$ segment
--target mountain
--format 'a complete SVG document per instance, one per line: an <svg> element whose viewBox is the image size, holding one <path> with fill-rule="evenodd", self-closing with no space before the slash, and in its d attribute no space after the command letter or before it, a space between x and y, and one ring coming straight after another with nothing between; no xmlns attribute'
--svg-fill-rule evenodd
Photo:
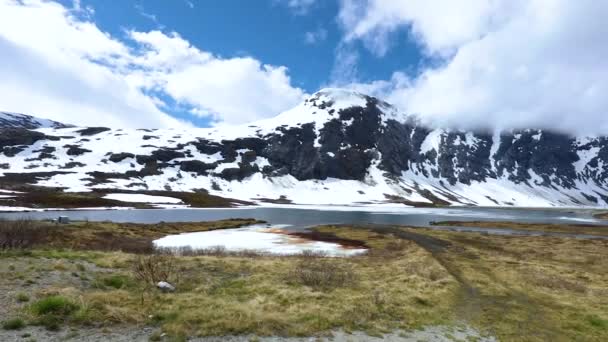
<svg viewBox="0 0 608 342"><path fill-rule="evenodd" d="M29 115L15 113L3 112L0 111L0 128L23 128L27 129L48 128L62 128L73 127L73 126L50 120L37 118Z"/></svg>
<svg viewBox="0 0 608 342"><path fill-rule="evenodd" d="M405 115L390 105L373 97L342 89L324 89L314 94L296 107L273 118L244 125L183 130L111 129L102 127L68 128L49 127L30 130L23 128L9 128L10 134L0 131L0 182L16 178L42 186L62 187L69 191L86 191L97 188L126 189L134 191L153 190L191 191L204 189L215 195L256 202L312 204L365 204L398 203L419 206L451 205L516 206L606 206L608 202L608 137L573 137L560 133L533 129L484 133L430 128L420 123L415 116Z"/></svg>

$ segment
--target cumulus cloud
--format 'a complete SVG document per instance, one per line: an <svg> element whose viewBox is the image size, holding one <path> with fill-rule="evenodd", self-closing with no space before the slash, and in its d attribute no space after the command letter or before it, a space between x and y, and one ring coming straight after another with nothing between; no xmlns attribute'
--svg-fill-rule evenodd
<svg viewBox="0 0 608 342"><path fill-rule="evenodd" d="M301 89L292 87L285 67L266 65L251 57L221 58L195 47L176 33L127 31L127 38L119 39L102 31L92 22L75 12L81 8L67 8L55 2L35 0L0 0L0 78L0 107L4 110L29 113L76 124L136 127L174 127L189 125L167 114L172 105L189 108L190 113L201 116L210 116L217 122L241 123L260 118L273 116L299 102L304 94ZM168 97L172 103L165 103Z"/></svg>
<svg viewBox="0 0 608 342"><path fill-rule="evenodd" d="M368 87L409 112L417 113L430 123L468 128L516 128L533 127L550 128L575 133L608 134L608 81L608 27L602 23L608 14L608 2L587 0L576 1L560 0L473 0L461 2L446 1L384 0L354 1L342 0L339 19L344 31L344 42L361 41L380 57L390 48L396 32L404 29L423 46L426 55L443 59L443 63L436 67L431 67L410 79L404 73L396 73L392 79L365 84L354 83L352 87Z"/></svg>
<svg viewBox="0 0 608 342"><path fill-rule="evenodd" d="M211 115L228 123L241 123L275 115L301 101L304 95L300 89L291 87L286 68L263 64L254 58L248 57L221 59L190 46L188 42L175 33L170 36L158 31L146 32L131 32L132 39L146 47L146 51L136 59L137 64L145 68L138 74L140 83L148 89L161 90L175 99L198 108L194 112L200 115Z"/></svg>

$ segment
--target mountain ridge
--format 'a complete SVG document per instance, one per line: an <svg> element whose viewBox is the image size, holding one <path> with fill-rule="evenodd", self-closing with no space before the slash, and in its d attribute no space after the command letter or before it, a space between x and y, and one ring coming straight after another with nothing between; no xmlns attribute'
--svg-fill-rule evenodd
<svg viewBox="0 0 608 342"><path fill-rule="evenodd" d="M44 119L25 114L0 111L0 128L24 128L28 129L49 128L60 128L75 127L72 125L66 124L52 120Z"/></svg>
<svg viewBox="0 0 608 342"><path fill-rule="evenodd" d="M170 190L189 191L204 189L215 195L262 203L266 201L301 204L369 204L400 203L409 205L560 206L606 206L608 201L608 141L606 137L573 137L561 133L532 129L488 133L426 127L413 115L403 114L386 102L367 95L343 89L324 89L312 95L299 105L275 117L243 125L183 130L139 130L92 128L41 128L34 131L23 130L23 135L37 135L21 141L0 141L1 160L11 161L0 170L4 178L15 173L38 173L37 185L63 187L70 191L87 191L98 188L141 190Z"/></svg>

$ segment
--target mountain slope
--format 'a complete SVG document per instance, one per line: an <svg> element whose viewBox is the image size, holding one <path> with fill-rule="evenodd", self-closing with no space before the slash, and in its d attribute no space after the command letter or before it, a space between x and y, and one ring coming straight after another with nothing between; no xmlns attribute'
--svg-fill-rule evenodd
<svg viewBox="0 0 608 342"><path fill-rule="evenodd" d="M204 189L215 195L245 200L311 204L377 204L389 202L413 205L566 206L606 206L608 198L608 139L604 137L577 138L553 132L537 130L485 133L429 128L419 123L415 117L402 114L390 105L372 97L341 89L323 89L293 109L274 118L245 125L185 130L137 130L94 128L44 128L33 131L22 129L18 139L0 139L0 170L4 175L0 182L17 179L45 186L65 187L70 191L85 191L95 188L189 191Z"/></svg>
<svg viewBox="0 0 608 342"><path fill-rule="evenodd" d="M14 113L4 112L0 112L0 128L24 128L28 129L47 128L62 128L73 127L73 126L50 120L37 118L29 115Z"/></svg>

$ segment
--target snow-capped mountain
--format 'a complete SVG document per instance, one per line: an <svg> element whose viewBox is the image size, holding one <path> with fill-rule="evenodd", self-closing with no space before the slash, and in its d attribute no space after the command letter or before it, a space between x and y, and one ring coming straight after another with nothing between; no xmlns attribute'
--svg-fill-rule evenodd
<svg viewBox="0 0 608 342"><path fill-rule="evenodd" d="M47 128L62 128L73 127L73 126L58 122L46 119L42 119L28 115L16 113L2 112L0 110L0 128L24 128L28 129Z"/></svg>
<svg viewBox="0 0 608 342"><path fill-rule="evenodd" d="M557 206L606 206L608 202L608 137L573 137L549 131L527 130L488 133L429 128L419 123L414 116L404 115L390 105L373 97L342 89L324 89L311 96L300 105L273 118L244 125L184 130L135 130L100 128L67 128L11 129L11 135L0 131L0 173L9 178L18 173L31 173L30 182L44 186L63 187L70 191L87 191L94 188L188 191L204 189L215 195L257 202L269 201L305 204L371 204L391 202L412 205Z"/></svg>

